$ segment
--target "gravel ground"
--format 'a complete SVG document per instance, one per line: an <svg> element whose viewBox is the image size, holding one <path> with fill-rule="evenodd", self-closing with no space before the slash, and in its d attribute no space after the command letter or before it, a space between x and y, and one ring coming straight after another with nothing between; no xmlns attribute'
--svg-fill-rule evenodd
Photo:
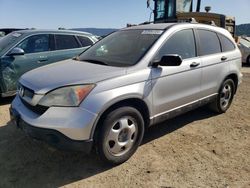
<svg viewBox="0 0 250 188"><path fill-rule="evenodd" d="M244 75L244 80L239 89L231 108L224 114L218 115L211 112L205 108L200 108L159 125L150 128L144 139L143 143L133 157L128 161L121 165L114 167L109 167L104 164L93 154L86 156L80 153L66 152L56 150L43 143L35 141L27 137L19 130L14 127L9 121L8 109L12 98L1 100L0 105L0 187L95 187L214 187L229 188L227 187L245 188L250 187L250 100L249 92L250 90L250 67L244 67L242 71Z"/></svg>

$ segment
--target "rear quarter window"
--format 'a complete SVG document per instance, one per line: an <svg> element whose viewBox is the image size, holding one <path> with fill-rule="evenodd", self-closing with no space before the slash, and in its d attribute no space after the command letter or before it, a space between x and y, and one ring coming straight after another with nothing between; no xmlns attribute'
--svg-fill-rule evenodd
<svg viewBox="0 0 250 188"><path fill-rule="evenodd" d="M222 51L225 52L231 51L235 49L235 46L233 42L226 37L220 34L218 34L219 38L221 43Z"/></svg>
<svg viewBox="0 0 250 188"><path fill-rule="evenodd" d="M84 47L91 46L93 43L88 37L82 36L77 36L77 37L79 40L83 48Z"/></svg>

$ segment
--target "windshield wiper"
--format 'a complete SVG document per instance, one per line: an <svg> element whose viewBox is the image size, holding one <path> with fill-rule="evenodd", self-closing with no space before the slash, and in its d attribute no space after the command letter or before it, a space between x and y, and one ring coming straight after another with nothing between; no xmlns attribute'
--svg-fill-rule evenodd
<svg viewBox="0 0 250 188"><path fill-rule="evenodd" d="M91 59L84 59L80 61L84 61L96 64L104 65L108 65L108 64L102 61Z"/></svg>

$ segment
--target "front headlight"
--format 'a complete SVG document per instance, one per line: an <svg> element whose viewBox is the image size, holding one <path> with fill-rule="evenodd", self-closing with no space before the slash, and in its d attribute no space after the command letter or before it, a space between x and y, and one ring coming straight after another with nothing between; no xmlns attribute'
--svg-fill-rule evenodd
<svg viewBox="0 0 250 188"><path fill-rule="evenodd" d="M38 104L44 106L50 107L51 106L78 106L82 101L90 92L94 87L96 85L79 85L75 86L68 86L57 89L52 91L48 93L43 97L41 99Z"/></svg>

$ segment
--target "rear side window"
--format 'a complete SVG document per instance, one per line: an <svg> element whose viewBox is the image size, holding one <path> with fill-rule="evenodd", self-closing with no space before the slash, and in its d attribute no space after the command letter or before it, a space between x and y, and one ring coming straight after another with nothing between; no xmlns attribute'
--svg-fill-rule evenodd
<svg viewBox="0 0 250 188"><path fill-rule="evenodd" d="M55 35L55 42L56 50L71 49L75 48L79 48L80 46L77 41L74 35Z"/></svg>
<svg viewBox="0 0 250 188"><path fill-rule="evenodd" d="M220 34L218 34L220 41L221 41L222 51L225 52L234 50L235 48L234 44L226 37Z"/></svg>
<svg viewBox="0 0 250 188"><path fill-rule="evenodd" d="M184 59L191 58L196 56L196 48L193 31L192 29L185 29L187 30L183 30L176 33L167 40L158 53L158 56L159 58L167 54L177 54L181 56L183 60Z"/></svg>
<svg viewBox="0 0 250 188"><path fill-rule="evenodd" d="M82 46L82 47L91 46L93 43L89 38L82 36L77 36Z"/></svg>
<svg viewBox="0 0 250 188"><path fill-rule="evenodd" d="M200 42L199 45L199 51L201 56L206 55L214 54L216 53L220 53L221 51L220 43L216 33L211 31L205 30L197 30Z"/></svg>

